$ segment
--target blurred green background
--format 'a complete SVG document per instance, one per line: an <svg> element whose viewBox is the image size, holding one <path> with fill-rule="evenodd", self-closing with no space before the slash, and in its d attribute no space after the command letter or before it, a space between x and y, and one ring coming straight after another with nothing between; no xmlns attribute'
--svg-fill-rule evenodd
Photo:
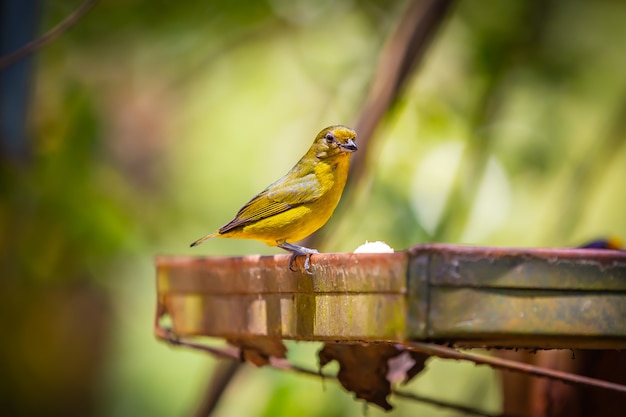
<svg viewBox="0 0 626 417"><path fill-rule="evenodd" d="M2 410L12 415L115 416L190 416L199 402L216 361L200 353L167 347L151 336L156 293L153 257L157 254L231 255L281 253L259 242L216 239L192 250L188 243L226 223L244 202L287 171L307 149L318 131L331 123L352 125L359 114L384 43L406 4L380 0L154 1L101 1L82 21L31 59L32 67L18 66L29 78L23 93L28 99L20 140L27 153L14 152L4 144L0 174L0 256L3 262L0 295ZM531 246L571 246L599 236L626 236L626 3L616 0L587 1L460 1L434 40L423 61L372 142L366 177L359 184L349 207L344 207L325 229L324 251L351 251L366 240L383 240L396 249L431 241L480 245ZM361 416L363 407L335 383L248 366L234 379L215 414L219 416ZM487 367L433 359L425 372L404 389L498 412L501 399L498 375ZM25 18L35 18L39 34L54 26L79 5L78 1L35 2ZM449 416L456 413L396 398L393 415ZM290 344L292 359L314 368L317 344ZM3 113L18 108L12 90L3 85ZM384 415L371 406L367 415Z"/></svg>

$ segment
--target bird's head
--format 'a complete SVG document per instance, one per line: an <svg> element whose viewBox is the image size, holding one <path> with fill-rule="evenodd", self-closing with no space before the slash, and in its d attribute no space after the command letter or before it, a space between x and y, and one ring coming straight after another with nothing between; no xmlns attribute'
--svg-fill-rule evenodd
<svg viewBox="0 0 626 417"><path fill-rule="evenodd" d="M320 159L328 158L339 155L348 155L358 149L354 141L356 138L356 132L352 129L339 125L324 128L317 136L311 150L313 150L316 157Z"/></svg>

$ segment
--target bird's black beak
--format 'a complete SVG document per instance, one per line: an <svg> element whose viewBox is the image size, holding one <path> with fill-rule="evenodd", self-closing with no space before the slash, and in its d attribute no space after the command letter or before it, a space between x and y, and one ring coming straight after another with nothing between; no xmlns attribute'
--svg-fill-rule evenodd
<svg viewBox="0 0 626 417"><path fill-rule="evenodd" d="M357 147L356 145L353 140L354 139L349 139L345 144L341 144L340 146L342 150L349 152L353 152L359 149Z"/></svg>

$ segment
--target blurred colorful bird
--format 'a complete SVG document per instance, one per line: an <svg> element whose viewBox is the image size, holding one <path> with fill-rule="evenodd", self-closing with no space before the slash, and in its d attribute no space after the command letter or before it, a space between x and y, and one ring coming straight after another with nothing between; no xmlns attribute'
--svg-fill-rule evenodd
<svg viewBox="0 0 626 417"><path fill-rule="evenodd" d="M213 237L251 239L261 241L271 246L276 246L293 253L288 263L291 270L295 258L300 255L306 256L304 266L305 272L310 273L310 257L319 251L292 243L305 238L323 226L332 215L341 197L348 175L351 153L357 150L355 142L357 132L344 126L336 125L323 129L317 136L311 147L289 172L253 198L240 209L234 219L214 232L203 237L192 243L191 247L196 246Z"/></svg>
<svg viewBox="0 0 626 417"><path fill-rule="evenodd" d="M580 248L589 249L603 249L622 250L623 247L622 242L619 238L613 236L606 238L601 238L590 241L578 247Z"/></svg>

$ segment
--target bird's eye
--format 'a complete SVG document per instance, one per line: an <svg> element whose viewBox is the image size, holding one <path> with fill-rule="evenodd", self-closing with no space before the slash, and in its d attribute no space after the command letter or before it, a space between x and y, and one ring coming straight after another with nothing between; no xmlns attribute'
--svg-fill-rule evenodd
<svg viewBox="0 0 626 417"><path fill-rule="evenodd" d="M335 141L335 137L330 133L327 133L325 136L326 141L329 143L331 143Z"/></svg>

